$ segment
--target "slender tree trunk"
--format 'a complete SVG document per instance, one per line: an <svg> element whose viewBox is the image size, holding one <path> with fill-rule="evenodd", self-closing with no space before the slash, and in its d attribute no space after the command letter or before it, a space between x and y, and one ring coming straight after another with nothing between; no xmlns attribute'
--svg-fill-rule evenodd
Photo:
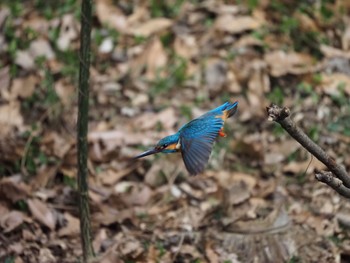
<svg viewBox="0 0 350 263"><path fill-rule="evenodd" d="M91 0L82 0L81 26L80 43L80 65L79 78L78 101L78 126L77 135L78 157L78 179L79 201L80 223L81 238L83 255L83 263L88 262L93 256L93 252L91 236L90 213L88 199L88 170L87 166L88 150L87 134L88 132L88 120L89 98L89 79L90 57L91 24L92 2Z"/></svg>

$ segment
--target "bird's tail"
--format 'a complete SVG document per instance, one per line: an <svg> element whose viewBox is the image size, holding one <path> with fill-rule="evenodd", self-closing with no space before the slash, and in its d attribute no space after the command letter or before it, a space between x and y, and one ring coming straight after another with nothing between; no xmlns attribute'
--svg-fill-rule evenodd
<svg viewBox="0 0 350 263"><path fill-rule="evenodd" d="M234 115L237 111L238 107L238 101L237 101L233 103L229 103L226 108L228 115L227 114L228 118L229 118Z"/></svg>

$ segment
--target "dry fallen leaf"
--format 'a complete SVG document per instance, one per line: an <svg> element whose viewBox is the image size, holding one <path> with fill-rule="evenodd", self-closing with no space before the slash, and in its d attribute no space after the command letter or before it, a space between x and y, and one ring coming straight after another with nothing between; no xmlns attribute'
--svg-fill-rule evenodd
<svg viewBox="0 0 350 263"><path fill-rule="evenodd" d="M235 48L246 48L250 46L263 46L264 42L251 35L245 35L241 37L240 37L238 41L234 43Z"/></svg>
<svg viewBox="0 0 350 263"><path fill-rule="evenodd" d="M33 69L35 66L34 59L29 52L29 51L18 50L16 53L15 63L20 66L24 69L29 70Z"/></svg>
<svg viewBox="0 0 350 263"><path fill-rule="evenodd" d="M13 131L14 128L22 128L23 122L23 118L20 111L21 106L19 102L18 101L14 101L7 104L0 106L0 123L1 129L0 133L1 137L6 138L9 133Z"/></svg>
<svg viewBox="0 0 350 263"><path fill-rule="evenodd" d="M53 179L56 174L58 169L58 165L51 166L43 165L38 169L38 170L36 175L32 179L30 183L31 186L34 191L41 188L45 188L49 182Z"/></svg>
<svg viewBox="0 0 350 263"><path fill-rule="evenodd" d="M46 226L51 230L54 230L56 225L56 220L57 220L52 209L48 208L47 204L43 202L38 199L29 199L28 201L27 199L28 206L31 213L34 217L36 219L41 223Z"/></svg>
<svg viewBox="0 0 350 263"><path fill-rule="evenodd" d="M266 152L264 156L264 163L267 165L276 165L281 164L282 161L285 160L286 156L279 152Z"/></svg>
<svg viewBox="0 0 350 263"><path fill-rule="evenodd" d="M33 95L34 92L37 84L39 83L39 79L35 76L31 75L25 78L17 78L12 80L12 84L10 89L10 93L9 95L12 100L19 98L28 98Z"/></svg>
<svg viewBox="0 0 350 263"><path fill-rule="evenodd" d="M56 93L59 97L63 104L68 105L72 102L75 94L75 89L73 85L62 79L56 82L55 83L54 88Z"/></svg>
<svg viewBox="0 0 350 263"><path fill-rule="evenodd" d="M225 201L227 205L234 205L234 206L242 203L249 199L249 198L251 194L247 186L244 182L241 181L241 182L231 185L230 186L227 190L225 194Z"/></svg>
<svg viewBox="0 0 350 263"><path fill-rule="evenodd" d="M128 27L127 19L126 18L122 11L110 0L97 0L96 3L96 14L98 18L101 23L117 30L121 32L125 32Z"/></svg>
<svg viewBox="0 0 350 263"><path fill-rule="evenodd" d="M43 35L47 37L47 35L50 29L52 28L56 28L59 24L59 19L57 18L53 18L53 19L48 21L48 20L43 17L38 15L33 15L35 16L30 16L30 19L24 19L22 22L23 29L24 28L29 28L38 33L39 37ZM44 37L43 37L44 39L46 38Z"/></svg>
<svg viewBox="0 0 350 263"><path fill-rule="evenodd" d="M341 58L350 59L350 51L346 51L330 46L323 44L320 47L320 49L324 56L325 56L328 58Z"/></svg>
<svg viewBox="0 0 350 263"><path fill-rule="evenodd" d="M343 34L342 35L341 42L342 40L342 48L347 51L349 51L350 49L350 19L347 15L346 17L344 17L346 27Z"/></svg>
<svg viewBox="0 0 350 263"><path fill-rule="evenodd" d="M269 145L269 152L279 154L277 155L283 156L283 159L290 155L298 149L300 148L300 146L298 142L297 142L293 139L284 139L283 141L274 143L274 144Z"/></svg>
<svg viewBox="0 0 350 263"><path fill-rule="evenodd" d="M94 252L97 253L101 252L102 244L108 237L107 232L107 229L105 228L101 228L95 236L93 243Z"/></svg>
<svg viewBox="0 0 350 263"><path fill-rule="evenodd" d="M308 160L300 162L292 161L288 163L289 164L283 166L283 172L286 173L298 174L299 173L307 173L305 172L312 173L315 169L320 170L321 170L325 169L325 165L323 164L315 158L313 158L313 159L310 163L310 160Z"/></svg>
<svg viewBox="0 0 350 263"><path fill-rule="evenodd" d="M0 70L0 94L3 99L5 99L8 95L9 92L8 89L10 86L10 79L11 81L10 74L10 67L8 66L6 67L2 67Z"/></svg>
<svg viewBox="0 0 350 263"><path fill-rule="evenodd" d="M275 51L265 54L264 58L266 62L269 66L271 75L275 77L279 77L289 73L294 74L303 74L311 72L314 70L313 60L311 56L307 54L298 53L292 52L287 53L283 51L279 50Z"/></svg>
<svg viewBox="0 0 350 263"><path fill-rule="evenodd" d="M1 179L0 182L0 199L3 200L9 200L13 203L14 203L20 200L25 200L30 194L31 190L29 186L22 182L22 178L18 176L13 176L11 177L6 177Z"/></svg>
<svg viewBox="0 0 350 263"><path fill-rule="evenodd" d="M0 215L0 225L5 233L11 232L13 230L19 226L24 222L25 216L22 212L16 211L13 211Z"/></svg>
<svg viewBox="0 0 350 263"><path fill-rule="evenodd" d="M252 17L248 16L243 16L237 17L233 16L230 14L225 14L220 16L216 19L216 20L214 25L215 29L222 31L223 31L236 34L236 33L240 33L249 30L254 30L260 27L261 25L260 21Z"/></svg>
<svg viewBox="0 0 350 263"><path fill-rule="evenodd" d="M130 240L123 240L125 241L121 244L119 244L118 249L122 255L126 256L129 255L133 257L134 258L141 254L144 250L142 245L140 241L136 239L132 238L127 238Z"/></svg>
<svg viewBox="0 0 350 263"><path fill-rule="evenodd" d="M4 215L8 213L9 211L9 209L7 205L5 204L7 203L1 202L0 203L0 215Z"/></svg>
<svg viewBox="0 0 350 263"><path fill-rule="evenodd" d="M153 80L157 77L164 76L165 72L159 72L166 64L168 60L167 54L159 38L156 37L151 40L138 55L133 60L130 66L131 74L135 77L139 76L142 72L145 67L146 71L146 76L149 80Z"/></svg>
<svg viewBox="0 0 350 263"><path fill-rule="evenodd" d="M194 245L184 244L182 246L178 247L179 253L180 254L188 254L197 259L198 259L201 263L203 259L203 255L200 254L198 250Z"/></svg>
<svg viewBox="0 0 350 263"><path fill-rule="evenodd" d="M133 27L128 30L130 34L132 34L136 36L141 36L148 37L156 33L169 28L172 24L172 20L165 18L155 18L140 24Z"/></svg>
<svg viewBox="0 0 350 263"><path fill-rule="evenodd" d="M330 95L338 95L338 97L341 93L341 88L348 95L350 95L350 78L348 75L340 73L334 73L332 74L322 74L322 80L321 87L324 93Z"/></svg>
<svg viewBox="0 0 350 263"><path fill-rule="evenodd" d="M257 180L256 175L239 172L234 172L232 173L223 171L219 173L218 178L219 182L223 188L224 186L234 185L238 183L243 182L249 191L252 191L255 186L256 186L257 182Z"/></svg>
<svg viewBox="0 0 350 263"><path fill-rule="evenodd" d="M269 77L267 73L267 66L265 62L260 60L255 60L251 62L251 73L249 77L248 84L248 90L247 95L249 103L253 111L252 110L253 115L261 116L265 116L265 108L268 103L266 100L265 92L266 93L270 91L270 81Z"/></svg>
<svg viewBox="0 0 350 263"><path fill-rule="evenodd" d="M206 244L205 251L206 255L209 260L209 262L213 263L217 263L220 262L220 259L217 253L216 254L209 242Z"/></svg>
<svg viewBox="0 0 350 263"><path fill-rule="evenodd" d="M56 258L53 255L50 249L46 248L40 248L39 259L39 263L56 262Z"/></svg>
<svg viewBox="0 0 350 263"><path fill-rule="evenodd" d="M43 57L48 60L55 58L55 54L48 40L44 39L37 39L39 40L32 41L29 48L29 51L33 58L35 59L39 57Z"/></svg>
<svg viewBox="0 0 350 263"><path fill-rule="evenodd" d="M146 205L150 199L152 195L152 191L151 190L147 185L141 184L137 184L130 182L124 181L115 185L114 190L115 188L115 193L120 194L120 198L129 206L138 205L143 206L141 205Z"/></svg>
<svg viewBox="0 0 350 263"><path fill-rule="evenodd" d="M316 216L312 217L309 217L306 221L305 223L311 227L314 228L317 234L317 235L321 235L328 236L334 235L334 225L329 219L325 219L321 217L317 217Z"/></svg>
<svg viewBox="0 0 350 263"><path fill-rule="evenodd" d="M300 24L301 30L309 32L309 31L313 31L316 32L319 30L317 25L313 19L305 12L296 12L294 16L293 14L293 18L297 19L298 20Z"/></svg>
<svg viewBox="0 0 350 263"><path fill-rule="evenodd" d="M125 261L121 259L120 255L112 248L108 250L106 252L98 258L97 257L97 261L93 261L93 263L124 263Z"/></svg>
<svg viewBox="0 0 350 263"><path fill-rule="evenodd" d="M77 38L79 34L77 22L75 19L73 14L67 14L62 17L60 32L59 36L57 40L57 47L62 51L63 51L67 50L70 46L73 40Z"/></svg>
<svg viewBox="0 0 350 263"><path fill-rule="evenodd" d="M65 214L64 212L64 217L66 221L65 226L59 229L58 234L58 236L62 237L65 236L77 236L80 232L80 223L79 219L66 212Z"/></svg>
<svg viewBox="0 0 350 263"><path fill-rule="evenodd" d="M125 221L123 220L132 219L135 213L133 210L134 210L134 208L128 209L126 209L118 211L110 207L109 205L107 206L102 205L100 208L101 212L97 213L94 213L93 217L93 221L104 226L108 226L113 224L117 222L121 223Z"/></svg>
<svg viewBox="0 0 350 263"><path fill-rule="evenodd" d="M168 60L166 51L165 50L162 43L159 38L155 38L147 47L146 52L147 56L146 61L146 76L149 80L153 80L159 77L159 73L162 68L166 65Z"/></svg>
<svg viewBox="0 0 350 263"><path fill-rule="evenodd" d="M135 107L142 107L140 106L147 105L149 103L149 99L150 99L148 95L146 94L141 93L141 94L139 93L135 93L137 94L133 94L135 95L130 97L133 107L134 106Z"/></svg>
<svg viewBox="0 0 350 263"><path fill-rule="evenodd" d="M161 171L163 170L164 162L159 162L155 161L151 167L147 172L145 175L144 180L145 183L152 187L156 187L164 184L165 182L166 184L166 179L164 176L160 176Z"/></svg>
<svg viewBox="0 0 350 263"><path fill-rule="evenodd" d="M164 130L168 130L172 129L177 121L177 117L174 108L170 107L163 110L158 113L147 113L143 114L139 117L135 118L134 123L133 122L134 127L140 130L149 130L156 129L157 125L161 125Z"/></svg>
<svg viewBox="0 0 350 263"><path fill-rule="evenodd" d="M98 173L98 177L100 178L102 183L105 185L113 185L119 181L124 177L130 173L134 168L132 167L128 168L127 168L116 171L113 169L109 169L100 173Z"/></svg>
<svg viewBox="0 0 350 263"><path fill-rule="evenodd" d="M50 149L50 154L54 155L61 159L68 153L74 143L74 139L68 136L68 137L58 133L55 131L50 131L52 132L47 132L42 139L43 146L44 144L46 148Z"/></svg>
<svg viewBox="0 0 350 263"><path fill-rule="evenodd" d="M133 13L131 14L127 17L127 21L128 25L133 26L134 24L138 24L142 21L149 19L149 11L146 6L142 5L136 5L134 8Z"/></svg>
<svg viewBox="0 0 350 263"><path fill-rule="evenodd" d="M17 254L23 254L24 247L22 243L12 243L14 244L10 244L8 247L8 250L11 254L11 252Z"/></svg>
<svg viewBox="0 0 350 263"><path fill-rule="evenodd" d="M174 44L174 49L177 55L189 60L192 58L197 56L199 52L198 45L194 36L190 35L177 35Z"/></svg>
<svg viewBox="0 0 350 263"><path fill-rule="evenodd" d="M222 60L213 59L208 61L205 70L204 74L205 78L205 83L209 91L214 92L215 94L221 90L226 82L227 70L227 66L226 61Z"/></svg>

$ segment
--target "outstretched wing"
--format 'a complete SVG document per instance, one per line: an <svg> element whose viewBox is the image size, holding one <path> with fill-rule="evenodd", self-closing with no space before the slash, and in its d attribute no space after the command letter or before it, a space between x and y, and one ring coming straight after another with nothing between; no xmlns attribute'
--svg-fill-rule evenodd
<svg viewBox="0 0 350 263"><path fill-rule="evenodd" d="M191 175L195 175L203 171L209 159L212 150L213 144L221 128L223 127L224 121L221 117L214 113L208 113L198 118L193 120L184 126L180 130L180 140L182 156L186 167L188 171Z"/></svg>

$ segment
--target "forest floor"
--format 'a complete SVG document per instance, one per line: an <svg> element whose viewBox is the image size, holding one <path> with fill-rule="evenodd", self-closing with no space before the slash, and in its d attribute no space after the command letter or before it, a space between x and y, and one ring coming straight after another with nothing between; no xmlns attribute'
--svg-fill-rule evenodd
<svg viewBox="0 0 350 263"><path fill-rule="evenodd" d="M350 262L350 202L314 178L314 171L325 167L309 154L280 127L267 119L266 107L273 103L290 108L294 119L303 130L339 163L350 169L350 1L292 1L288 0L240 1L188 1L180 0L124 1L94 0L89 122L89 180L93 246L97 257L95 262L291 262ZM35 262L78 262L82 255L80 242L77 197L76 123L79 56L80 1L34 1L6 0L0 5L0 261L8 263ZM208 165L203 174L190 178L179 154L165 155L159 154L131 162L130 158L151 147L161 138L174 132L185 123L228 100L239 101L238 113L225 124L226 137L219 139L215 145Z"/></svg>

